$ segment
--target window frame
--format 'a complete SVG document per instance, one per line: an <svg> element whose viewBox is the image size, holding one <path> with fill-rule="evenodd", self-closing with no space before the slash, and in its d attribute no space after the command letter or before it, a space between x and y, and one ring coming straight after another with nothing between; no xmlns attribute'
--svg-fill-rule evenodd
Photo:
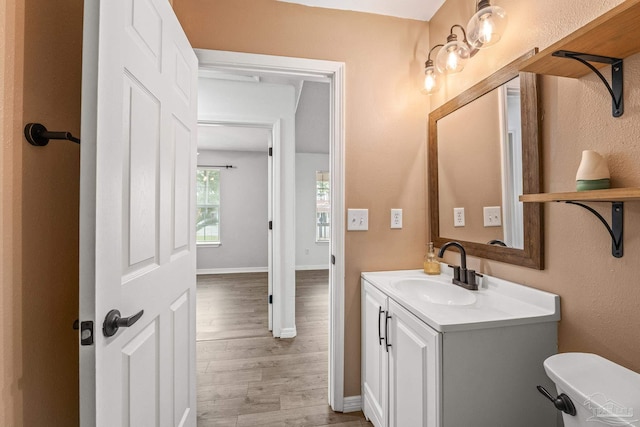
<svg viewBox="0 0 640 427"><path fill-rule="evenodd" d="M330 182L330 172L326 170L317 170L315 173L315 219L314 225L315 231L315 242L323 244L330 242L331 212L330 200L331 195ZM320 190L320 182L326 182L327 184L325 201L327 206L323 209L320 204L321 200L319 196ZM328 219L327 223L319 223L319 215L325 212ZM327 229L325 238L322 239L320 230L323 225ZM323 178L327 179L319 179L319 175Z"/></svg>
<svg viewBox="0 0 640 427"><path fill-rule="evenodd" d="M219 194L218 199L219 199L217 204L198 204L198 198L196 193L196 213L199 208L204 207L206 208L217 207L218 219L217 229L218 233L218 240L214 241L198 240L198 235L197 224L196 227L196 244L198 247L207 246L212 246L216 247L222 245L221 220L221 168L217 167L202 165L198 165L196 168L196 174L201 170L213 171L217 171L218 177L218 192ZM196 191L197 193L198 179L197 174L196 177Z"/></svg>

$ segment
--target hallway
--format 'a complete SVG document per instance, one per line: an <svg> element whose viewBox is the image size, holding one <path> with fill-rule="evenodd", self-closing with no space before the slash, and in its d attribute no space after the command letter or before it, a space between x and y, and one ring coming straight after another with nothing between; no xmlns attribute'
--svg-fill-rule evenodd
<svg viewBox="0 0 640 427"><path fill-rule="evenodd" d="M267 328L267 273L253 273L199 276L197 287L197 398L199 427L220 426L320 426L348 427L371 426L360 412L344 414L333 412L327 404L328 375L327 371L328 335L328 270L314 271L298 271L296 275L296 321L298 337L291 339L273 339Z"/></svg>

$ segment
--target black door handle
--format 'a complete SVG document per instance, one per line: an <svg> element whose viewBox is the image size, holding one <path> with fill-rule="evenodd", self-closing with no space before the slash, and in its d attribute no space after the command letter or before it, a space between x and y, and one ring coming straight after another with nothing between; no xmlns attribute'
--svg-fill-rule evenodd
<svg viewBox="0 0 640 427"><path fill-rule="evenodd" d="M136 323L142 316L145 310L142 310L133 316L127 317L121 317L120 311L116 309L112 309L106 316L103 325L103 332L104 336L109 337L115 335L120 327L129 327Z"/></svg>

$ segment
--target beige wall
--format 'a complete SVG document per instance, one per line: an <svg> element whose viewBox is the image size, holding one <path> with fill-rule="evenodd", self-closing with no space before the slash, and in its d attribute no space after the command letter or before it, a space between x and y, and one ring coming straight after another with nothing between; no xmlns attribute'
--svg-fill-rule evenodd
<svg viewBox="0 0 640 427"><path fill-rule="evenodd" d="M2 84L2 265L1 374L2 402L0 408L0 426L72 426L78 423L78 358L77 333L70 328L77 317L78 297L78 229L79 147L70 142L54 141L46 147L32 147L25 142L22 132L25 123L33 121L43 122L50 130L67 130L79 136L82 26L82 5L74 0L51 2L44 0L27 0L23 2L2 2L2 66L0 73Z"/></svg>
<svg viewBox="0 0 640 427"><path fill-rule="evenodd" d="M491 261L472 260L471 266L484 272L559 294L561 298L562 318L559 329L559 346L561 352L576 351L595 352L640 372L640 311L637 306L640 299L640 202L627 202L625 206L625 228L624 257L619 260L611 256L611 243L604 228L593 215L578 207L561 204L546 204L544 208L545 222L544 226L546 269L542 272ZM613 186L640 186L640 143L640 54L625 60L625 114L620 118L611 117L611 101L605 88L593 73L579 80L551 77L542 78L544 115L543 128L544 191L572 191L575 187L575 175L583 149L595 149L607 158L611 169ZM473 58L462 73L448 79L443 91L432 97L432 109L516 58L535 46L542 49L621 2L617 0L575 0L553 1L503 0L499 2L509 13L509 26L501 42ZM450 26L457 22L466 22L472 12L473 2L465 0L449 0L431 21L430 32L432 44L444 40ZM610 204L594 204L606 218L610 218Z"/></svg>
<svg viewBox="0 0 640 427"><path fill-rule="evenodd" d="M428 37L428 23L367 14L314 8L267 0L174 0L174 8L193 46L199 48L226 50L339 61L346 62L346 208L369 208L369 232L346 232L346 254L345 305L346 309L345 366L345 396L360 395L360 288L359 275L361 271L412 268L420 267L424 252L426 222L425 203L425 162L427 98L420 94L418 85ZM403 229L391 231L389 225L391 208L404 208Z"/></svg>

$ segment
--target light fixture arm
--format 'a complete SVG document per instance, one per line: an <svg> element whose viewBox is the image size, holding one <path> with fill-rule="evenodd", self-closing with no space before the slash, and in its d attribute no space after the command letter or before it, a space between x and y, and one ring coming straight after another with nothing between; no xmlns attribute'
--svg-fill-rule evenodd
<svg viewBox="0 0 640 427"><path fill-rule="evenodd" d="M425 63L425 68L431 66L433 66L433 61L430 57L431 53L437 48L440 47L440 48L444 46L443 44L438 44L434 46L429 50L427 61Z"/></svg>
<svg viewBox="0 0 640 427"><path fill-rule="evenodd" d="M456 35L453 31L456 27L460 29L461 30L463 35L463 39L462 41L469 49L469 56L472 57L478 52L478 49L473 47L468 41L466 32L465 28L458 24L455 24L451 26L449 35L447 38L447 42L458 40Z"/></svg>

